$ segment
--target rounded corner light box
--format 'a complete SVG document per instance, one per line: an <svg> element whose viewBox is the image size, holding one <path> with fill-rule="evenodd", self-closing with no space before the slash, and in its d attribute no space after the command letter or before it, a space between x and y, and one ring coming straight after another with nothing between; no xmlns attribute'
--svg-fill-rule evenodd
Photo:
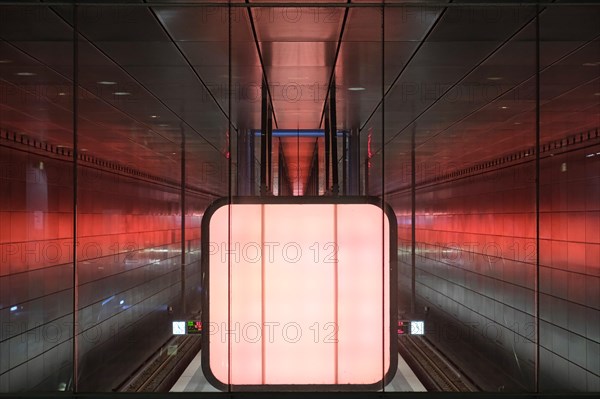
<svg viewBox="0 0 600 399"><path fill-rule="evenodd" d="M397 318L396 295L397 225L393 210L374 197L268 197L234 197L216 200L205 212L202 223L203 327L201 360L203 373L212 385L221 390L291 390L304 391L377 390L391 381L397 369L397 349L396 330Z"/></svg>

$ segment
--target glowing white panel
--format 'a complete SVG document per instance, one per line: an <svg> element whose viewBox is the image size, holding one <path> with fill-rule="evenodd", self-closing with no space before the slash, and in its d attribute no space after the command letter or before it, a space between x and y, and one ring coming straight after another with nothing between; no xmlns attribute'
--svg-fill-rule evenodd
<svg viewBox="0 0 600 399"><path fill-rule="evenodd" d="M411 327L411 334L414 335L423 335L424 333L424 321L412 321L410 325Z"/></svg>
<svg viewBox="0 0 600 399"><path fill-rule="evenodd" d="M184 321L173 321L172 326L172 331L174 335L185 335L186 333L186 326Z"/></svg>
<svg viewBox="0 0 600 399"><path fill-rule="evenodd" d="M378 206L366 203L326 204L322 203L300 204L269 203L265 204L233 204L221 206L208 219L203 239L209 241L204 265L209 294L205 315L204 371L209 381L222 389L228 385L239 386L309 386L334 387L339 386L376 387L395 366L390 364L391 332L395 320L391 321L390 270L390 220Z"/></svg>

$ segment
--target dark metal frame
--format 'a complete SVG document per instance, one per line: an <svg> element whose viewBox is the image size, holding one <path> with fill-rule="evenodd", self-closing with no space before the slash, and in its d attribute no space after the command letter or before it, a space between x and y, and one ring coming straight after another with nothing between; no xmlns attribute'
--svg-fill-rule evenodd
<svg viewBox="0 0 600 399"><path fill-rule="evenodd" d="M382 203L381 199L377 197L354 196L348 197L318 197L242 197L220 198L216 200L208 207L203 216L201 228L201 261L203 296L202 301L202 325L209 325L210 319L209 293L210 269L208 253L210 240L210 221L212 216L219 208L233 204L296 204L300 205L313 204L370 204L381 208L389 223L389 282L390 358L389 367L382 379L372 384L289 384L241 385L225 384L217 379L210 368L210 355L209 334L202 335L202 346L201 361L203 374L212 385L223 391L235 392L252 391L300 391L304 392L327 391L375 391L384 387L394 378L398 365L396 330L397 326L397 219L390 205Z"/></svg>

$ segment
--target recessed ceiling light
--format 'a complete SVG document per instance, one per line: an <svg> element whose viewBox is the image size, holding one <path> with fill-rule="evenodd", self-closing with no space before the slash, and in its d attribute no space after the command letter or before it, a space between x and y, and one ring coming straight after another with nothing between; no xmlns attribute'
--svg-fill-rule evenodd
<svg viewBox="0 0 600 399"><path fill-rule="evenodd" d="M600 62L587 62L581 65L585 66L600 66Z"/></svg>
<svg viewBox="0 0 600 399"><path fill-rule="evenodd" d="M117 83L113 81L98 81L97 83L101 85L114 85Z"/></svg>
<svg viewBox="0 0 600 399"><path fill-rule="evenodd" d="M600 96L600 92L596 92L598 93L594 93L594 96Z"/></svg>
<svg viewBox="0 0 600 399"><path fill-rule="evenodd" d="M489 77L486 79L493 81L503 80L502 79L502 77L492 76L493 77Z"/></svg>
<svg viewBox="0 0 600 399"><path fill-rule="evenodd" d="M160 124L157 126L162 127L167 127L170 125L166 124Z"/></svg>
<svg viewBox="0 0 600 399"><path fill-rule="evenodd" d="M501 106L500 109L508 109L508 107L506 106Z"/></svg>
<svg viewBox="0 0 600 399"><path fill-rule="evenodd" d="M0 64L6 64L11 63L14 61L7 59L1 59L0 62Z"/></svg>
<svg viewBox="0 0 600 399"><path fill-rule="evenodd" d="M586 157L590 158L596 156L596 154L595 153L591 153L591 154L586 155Z"/></svg>
<svg viewBox="0 0 600 399"><path fill-rule="evenodd" d="M520 122L514 122L514 125L519 125L522 123Z"/></svg>
<svg viewBox="0 0 600 399"><path fill-rule="evenodd" d="M128 92L121 92L119 91L117 92L112 93L117 96L126 96L132 94Z"/></svg>
<svg viewBox="0 0 600 399"><path fill-rule="evenodd" d="M85 148L81 148L80 151L85 152L89 150Z"/></svg>
<svg viewBox="0 0 600 399"><path fill-rule="evenodd" d="M351 91L363 91L366 89L363 87L349 87L348 90Z"/></svg>
<svg viewBox="0 0 600 399"><path fill-rule="evenodd" d="M150 115L151 118L158 118L158 116L156 115Z"/></svg>
<svg viewBox="0 0 600 399"><path fill-rule="evenodd" d="M30 72L19 72L15 74L18 76L34 76L37 74Z"/></svg>
<svg viewBox="0 0 600 399"><path fill-rule="evenodd" d="M64 96L67 94L64 92L60 92L59 91L58 96Z"/></svg>
<svg viewBox="0 0 600 399"><path fill-rule="evenodd" d="M176 152L173 152L172 155L176 155Z"/></svg>

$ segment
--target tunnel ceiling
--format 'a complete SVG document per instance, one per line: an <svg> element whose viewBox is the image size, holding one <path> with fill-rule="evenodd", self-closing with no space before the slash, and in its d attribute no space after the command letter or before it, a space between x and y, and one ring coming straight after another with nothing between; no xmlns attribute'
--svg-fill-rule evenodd
<svg viewBox="0 0 600 399"><path fill-rule="evenodd" d="M182 141L184 137L189 184L223 193L227 186L227 177L205 181L204 175L226 168L229 142L228 119L235 130L260 128L260 84L265 76L274 108L274 129L322 129L322 114L331 77L335 71L339 129L360 129L362 154L371 154L373 163L381 162L380 151L384 142L386 180L401 180L410 154L411 134L415 135L418 161L444 170L463 167L535 144L536 76L535 7L454 7L426 6L382 9L376 8L233 8L229 26L227 8L178 6L148 1L148 6L81 6L79 12L78 80L79 148L101 158L113 160L160 176L179 177ZM4 96L0 110L1 127L61 146L72 146L73 15L67 7L4 7L0 32L0 82ZM540 65L541 127L545 137L557 138L600 126L600 39L596 34L600 18L600 8L546 7L540 8ZM310 162L308 155L298 162Z"/></svg>

